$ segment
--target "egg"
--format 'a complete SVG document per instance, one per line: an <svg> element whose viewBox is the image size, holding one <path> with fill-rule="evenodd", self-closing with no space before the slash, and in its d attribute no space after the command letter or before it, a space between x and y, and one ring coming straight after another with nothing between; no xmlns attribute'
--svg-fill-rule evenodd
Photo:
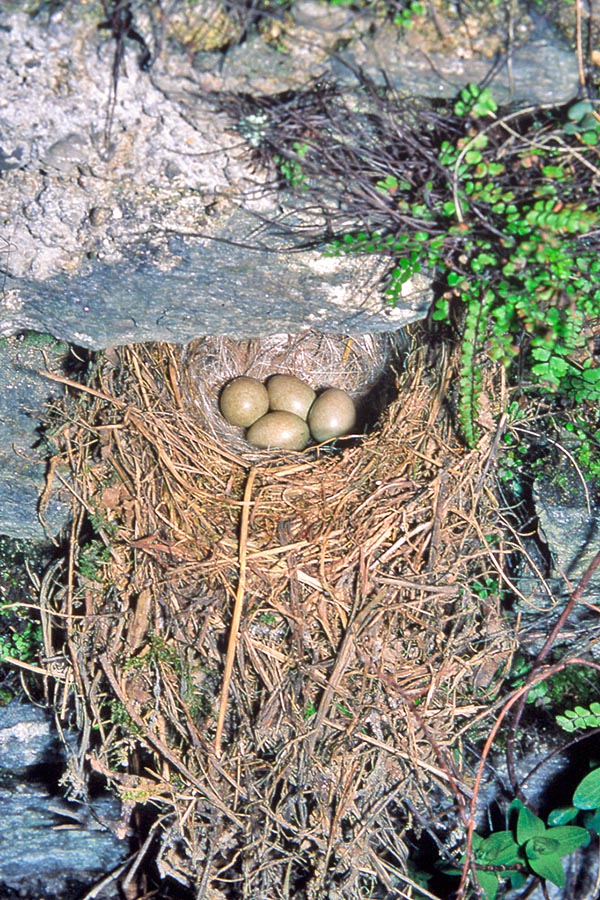
<svg viewBox="0 0 600 900"><path fill-rule="evenodd" d="M292 413L284 411L269 412L253 424L248 430L246 437L249 443L261 449L278 449L303 450L308 444L310 437L308 426L304 420Z"/></svg>
<svg viewBox="0 0 600 900"><path fill-rule="evenodd" d="M274 374L267 381L270 409L274 411L286 411L294 414L305 420L316 395L310 386L294 376L281 374Z"/></svg>
<svg viewBox="0 0 600 900"><path fill-rule="evenodd" d="M257 379L246 376L241 376L234 379L224 387L219 400L219 405L222 415L230 424L246 427L250 426L266 413L269 407L269 398L266 387Z"/></svg>
<svg viewBox="0 0 600 900"><path fill-rule="evenodd" d="M320 442L349 433L355 425L356 419L356 412L354 404L350 396L342 389L331 388L324 391L313 403L308 414L308 424L312 435L315 440Z"/></svg>

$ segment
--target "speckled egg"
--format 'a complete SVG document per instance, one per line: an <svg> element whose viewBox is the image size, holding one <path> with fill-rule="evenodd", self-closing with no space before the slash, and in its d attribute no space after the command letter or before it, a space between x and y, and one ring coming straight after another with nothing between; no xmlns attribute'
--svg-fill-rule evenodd
<svg viewBox="0 0 600 900"><path fill-rule="evenodd" d="M269 399L266 387L257 379L246 376L241 376L234 379L224 387L219 400L219 405L222 415L230 424L245 427L250 426L266 413L269 408Z"/></svg>
<svg viewBox="0 0 600 900"><path fill-rule="evenodd" d="M276 449L303 450L308 444L310 437L309 431L306 421L292 413L284 411L273 411L263 416L249 428L246 437L250 444L261 449Z"/></svg>
<svg viewBox="0 0 600 900"><path fill-rule="evenodd" d="M270 409L274 411L285 411L295 414L306 421L308 412L316 397L315 393L309 385L292 375L274 374L267 381L267 389L269 397Z"/></svg>
<svg viewBox="0 0 600 900"><path fill-rule="evenodd" d="M335 388L331 388L324 391L314 402L310 409L308 416L308 424L313 438L318 442L324 441L347 434L351 431L356 422L356 412L353 400L345 391Z"/></svg>

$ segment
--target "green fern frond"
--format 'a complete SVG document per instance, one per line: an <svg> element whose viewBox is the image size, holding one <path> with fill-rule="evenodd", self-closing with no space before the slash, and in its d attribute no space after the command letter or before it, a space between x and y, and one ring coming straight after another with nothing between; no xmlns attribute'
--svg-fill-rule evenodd
<svg viewBox="0 0 600 900"><path fill-rule="evenodd" d="M557 724L565 731L570 733L578 729L587 729L600 727L600 702L591 702L589 709L577 705L573 710L565 710L563 714L556 716Z"/></svg>
<svg viewBox="0 0 600 900"><path fill-rule="evenodd" d="M461 348L459 383L460 390L459 407L459 415L461 427L468 446L472 447L476 444L478 435L476 423L478 403L481 389L481 369L476 363L476 356L481 351L487 331L488 318L494 299L493 293L485 288L480 292L474 284L468 288L463 295L463 299L467 304Z"/></svg>

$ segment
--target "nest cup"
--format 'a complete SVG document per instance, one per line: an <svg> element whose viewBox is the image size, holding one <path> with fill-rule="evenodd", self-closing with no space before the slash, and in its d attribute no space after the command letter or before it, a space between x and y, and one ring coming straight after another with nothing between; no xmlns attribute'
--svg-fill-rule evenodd
<svg viewBox="0 0 600 900"><path fill-rule="evenodd" d="M360 433L370 430L394 395L395 371L407 349L408 340L402 332L351 336L308 331L300 335L279 334L264 338L239 341L226 337L207 337L191 342L184 351L182 360L185 377L182 387L186 408L197 414L207 432L218 441L226 441L230 448L245 456L261 459L272 455L273 451L258 451L246 442L244 429L230 425L219 411L219 397L224 386L233 379L242 375L253 377L264 383L273 374L294 375L319 393L330 387L345 390L352 398L357 408L357 424L355 432Z"/></svg>

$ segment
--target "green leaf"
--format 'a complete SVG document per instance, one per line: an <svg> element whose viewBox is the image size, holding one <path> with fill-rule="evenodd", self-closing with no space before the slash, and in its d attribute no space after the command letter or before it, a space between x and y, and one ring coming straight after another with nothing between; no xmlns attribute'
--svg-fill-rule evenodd
<svg viewBox="0 0 600 900"><path fill-rule="evenodd" d="M547 177L558 180L563 180L565 176L564 169L560 166L550 165L541 167L542 174Z"/></svg>
<svg viewBox="0 0 600 900"><path fill-rule="evenodd" d="M474 84L469 84L460 92L460 99L455 105L454 110L457 115L462 116L470 114L477 118L492 115L497 111L497 105L493 97L489 88L481 88Z"/></svg>
<svg viewBox="0 0 600 900"><path fill-rule="evenodd" d="M498 108L497 104L493 97L489 88L484 88L481 92L473 111L477 115L481 116L494 114Z"/></svg>
<svg viewBox="0 0 600 900"><path fill-rule="evenodd" d="M515 890L519 889L525 884L529 877L524 873L520 871L513 872L507 872L506 874L510 879L511 887Z"/></svg>
<svg viewBox="0 0 600 900"><path fill-rule="evenodd" d="M579 809L586 810L600 808L600 768L594 770L582 779L575 791L573 798L573 804Z"/></svg>
<svg viewBox="0 0 600 900"><path fill-rule="evenodd" d="M449 302L446 298L441 298L437 301L433 315L433 319L436 321L447 321L449 314Z"/></svg>
<svg viewBox="0 0 600 900"><path fill-rule="evenodd" d="M493 833L488 837L484 839L477 849L476 854L476 862L494 865L512 865L520 861L519 847L511 831L499 831Z"/></svg>
<svg viewBox="0 0 600 900"><path fill-rule="evenodd" d="M581 139L583 143L587 144L592 146L598 144L598 134L594 131L586 131L581 135Z"/></svg>
<svg viewBox="0 0 600 900"><path fill-rule="evenodd" d="M495 873L481 870L476 870L477 881L486 899L487 900L494 900L497 894L499 883L498 877Z"/></svg>
<svg viewBox="0 0 600 900"><path fill-rule="evenodd" d="M542 820L533 813L526 807L522 806L518 815L516 833L517 841L520 846L532 839L545 834L546 828Z"/></svg>
<svg viewBox="0 0 600 900"><path fill-rule="evenodd" d="M526 850L528 858L528 863L533 872L543 878L548 880L559 887L563 887L565 882L565 877L562 862L558 854L552 853L529 856L528 847L527 845Z"/></svg>
<svg viewBox="0 0 600 900"><path fill-rule="evenodd" d="M567 112L567 115L570 120L577 122L582 120L587 115L593 112L593 104L587 100L583 100L575 103L571 106Z"/></svg>
<svg viewBox="0 0 600 900"><path fill-rule="evenodd" d="M469 147L474 148L480 150L486 148L489 142L489 139L487 135L483 133L478 133L469 143Z"/></svg>
<svg viewBox="0 0 600 900"><path fill-rule="evenodd" d="M496 265L497 259L495 255L490 253L482 252L472 259L471 264L472 271L476 274L480 274L486 267Z"/></svg>
<svg viewBox="0 0 600 900"><path fill-rule="evenodd" d="M396 177L392 175L387 175L385 178L376 182L376 188L383 193L394 193L398 188L398 181Z"/></svg>
<svg viewBox="0 0 600 900"><path fill-rule="evenodd" d="M560 856L565 856L571 853L580 847L589 845L590 840L590 835L587 829L581 827L568 825L558 825L547 830L546 835L548 838L558 842L558 847L557 851Z"/></svg>
<svg viewBox="0 0 600 900"><path fill-rule="evenodd" d="M563 807L554 810L548 815L547 824L550 826L554 826L565 825L572 821L578 814L579 810L573 806Z"/></svg>
<svg viewBox="0 0 600 900"><path fill-rule="evenodd" d="M559 842L553 838L547 833L533 837L526 843L525 848L528 859L535 859L542 856L556 854L560 855L559 850Z"/></svg>
<svg viewBox="0 0 600 900"><path fill-rule="evenodd" d="M586 829L597 834L600 834L600 809L597 809L585 815L583 820Z"/></svg>
<svg viewBox="0 0 600 900"><path fill-rule="evenodd" d="M552 354L547 348L543 347L535 347L532 351L532 355L534 359L544 362L546 362L550 359Z"/></svg>
<svg viewBox="0 0 600 900"><path fill-rule="evenodd" d="M477 832L473 832L472 839L472 850L475 852L483 844L485 839ZM460 859L463 864L466 857L464 856Z"/></svg>

